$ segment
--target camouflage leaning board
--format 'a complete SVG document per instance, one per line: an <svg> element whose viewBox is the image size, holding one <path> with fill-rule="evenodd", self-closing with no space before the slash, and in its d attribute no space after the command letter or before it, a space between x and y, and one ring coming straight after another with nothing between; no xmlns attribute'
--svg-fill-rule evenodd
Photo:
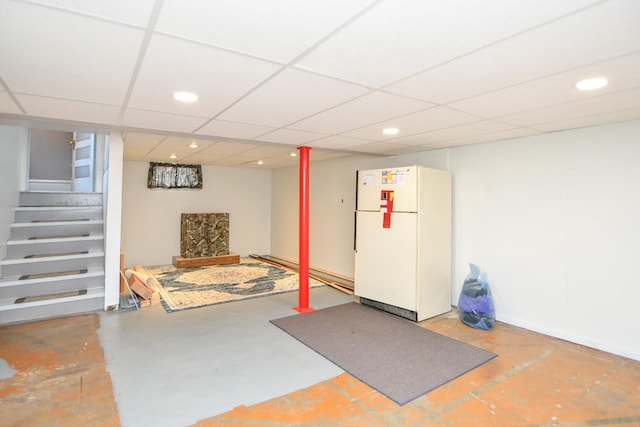
<svg viewBox="0 0 640 427"><path fill-rule="evenodd" d="M229 213L182 213L181 218L181 251L180 255L184 258L190 258L216 256L229 254Z"/></svg>

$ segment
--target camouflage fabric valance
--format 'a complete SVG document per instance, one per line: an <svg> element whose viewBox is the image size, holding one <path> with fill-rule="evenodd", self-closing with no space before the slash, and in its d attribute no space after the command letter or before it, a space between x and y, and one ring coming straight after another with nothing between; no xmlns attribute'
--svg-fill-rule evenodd
<svg viewBox="0 0 640 427"><path fill-rule="evenodd" d="M203 182L201 165L176 164L170 163L160 163L152 162L149 167L147 188L165 188L169 189L176 188L181 188L202 189Z"/></svg>

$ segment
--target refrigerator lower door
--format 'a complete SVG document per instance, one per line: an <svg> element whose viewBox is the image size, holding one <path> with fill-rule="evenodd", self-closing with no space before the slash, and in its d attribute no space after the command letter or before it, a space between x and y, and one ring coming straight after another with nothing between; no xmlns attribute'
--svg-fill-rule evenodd
<svg viewBox="0 0 640 427"><path fill-rule="evenodd" d="M409 213L393 212L391 220L391 228L382 228L383 216L381 212L367 212L357 211L357 218L354 292L358 296L410 310L416 312L417 278L417 213Z"/></svg>

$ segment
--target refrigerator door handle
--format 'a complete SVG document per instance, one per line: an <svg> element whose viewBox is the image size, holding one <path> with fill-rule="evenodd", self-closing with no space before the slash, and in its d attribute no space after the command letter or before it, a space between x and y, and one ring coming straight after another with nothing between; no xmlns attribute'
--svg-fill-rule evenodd
<svg viewBox="0 0 640 427"><path fill-rule="evenodd" d="M357 211L354 211L354 237L353 246L354 252L358 253L357 252Z"/></svg>

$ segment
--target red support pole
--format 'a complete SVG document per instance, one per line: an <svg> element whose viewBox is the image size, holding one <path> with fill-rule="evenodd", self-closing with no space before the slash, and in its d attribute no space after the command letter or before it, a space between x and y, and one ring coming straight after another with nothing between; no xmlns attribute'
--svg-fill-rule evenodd
<svg viewBox="0 0 640 427"><path fill-rule="evenodd" d="M297 148L300 150L300 159L299 198L299 305L293 309L301 313L313 311L315 310L309 306L309 285L308 281L309 275L309 176L309 153L310 147L302 146Z"/></svg>

